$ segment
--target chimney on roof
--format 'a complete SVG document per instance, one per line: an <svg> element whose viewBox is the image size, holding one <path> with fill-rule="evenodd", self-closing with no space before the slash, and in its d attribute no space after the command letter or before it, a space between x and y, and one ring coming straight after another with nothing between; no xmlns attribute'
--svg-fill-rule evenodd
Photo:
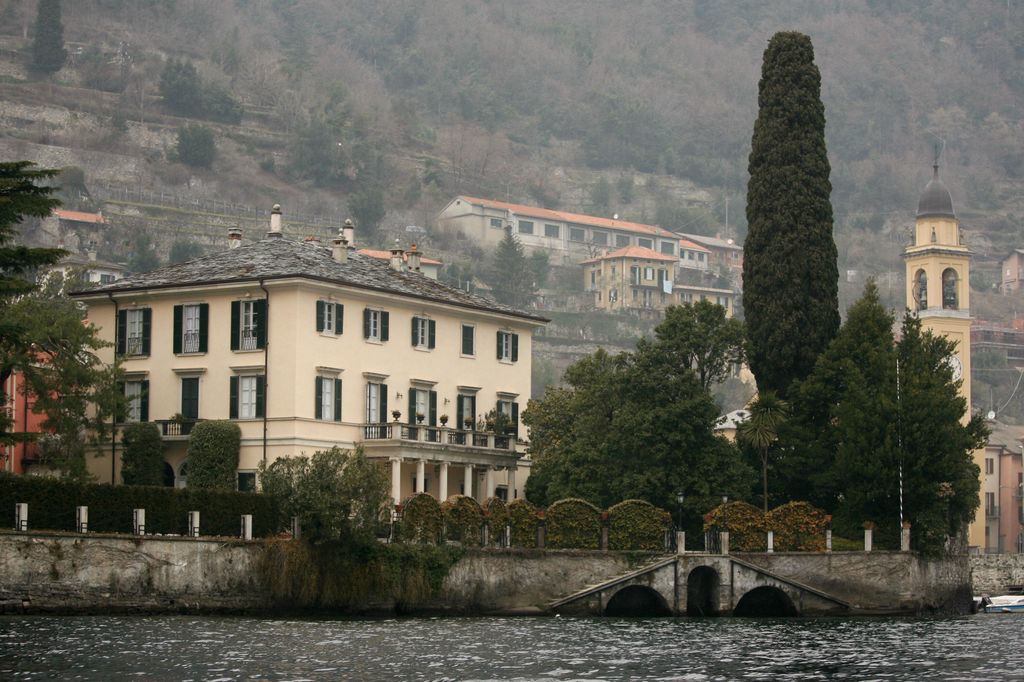
<svg viewBox="0 0 1024 682"><path fill-rule="evenodd" d="M97 251L94 249L90 249L87 253L88 260L91 262L95 262L97 259Z"/></svg>
<svg viewBox="0 0 1024 682"><path fill-rule="evenodd" d="M394 247L390 250L390 265L393 270L398 271L403 271L404 252L400 245L400 241L396 238Z"/></svg>
<svg viewBox="0 0 1024 682"><path fill-rule="evenodd" d="M339 263L347 263L348 259L349 247L348 242L342 230L332 241L332 258Z"/></svg>
<svg viewBox="0 0 1024 682"><path fill-rule="evenodd" d="M355 247L354 238L354 225L351 219L345 219L342 230L343 236L349 247Z"/></svg>
<svg viewBox="0 0 1024 682"><path fill-rule="evenodd" d="M282 219L282 213L280 204L274 204L271 211L270 218L270 229L266 236L271 237L279 237L283 236L281 231Z"/></svg>
<svg viewBox="0 0 1024 682"><path fill-rule="evenodd" d="M412 244L407 254L408 260L407 264L410 271L415 272L421 272L421 254L417 249L416 244Z"/></svg>
<svg viewBox="0 0 1024 682"><path fill-rule="evenodd" d="M241 244L243 232L240 228L229 228L228 233L228 248L233 249L238 248Z"/></svg>

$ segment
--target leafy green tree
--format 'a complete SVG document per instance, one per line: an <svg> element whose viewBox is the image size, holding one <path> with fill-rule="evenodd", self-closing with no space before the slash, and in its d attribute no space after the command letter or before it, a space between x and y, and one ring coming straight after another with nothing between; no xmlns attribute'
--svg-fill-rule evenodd
<svg viewBox="0 0 1024 682"><path fill-rule="evenodd" d="M372 541L377 524L389 500L387 473L378 465L367 459L361 449L349 451L333 448L327 451L318 451L310 457L290 457L278 459L268 466L260 465L260 478L264 492L275 496L280 500L283 520L299 517L304 536L314 542L342 540Z"/></svg>
<svg viewBox="0 0 1024 682"><path fill-rule="evenodd" d="M67 57L67 53L64 45L62 20L61 15L61 0L39 0L37 7L37 16L35 26L35 32L32 48L32 69L40 73L48 75L55 73L63 67Z"/></svg>
<svg viewBox="0 0 1024 682"><path fill-rule="evenodd" d="M159 93L169 108L174 112L181 115L201 115L202 105L202 82L194 65L190 62L171 58L165 65L159 80Z"/></svg>
<svg viewBox="0 0 1024 682"><path fill-rule="evenodd" d="M382 220L386 213L383 193L379 186L373 186L350 195L347 203L362 237L365 240L376 233Z"/></svg>
<svg viewBox="0 0 1024 682"><path fill-rule="evenodd" d="M753 471L742 462L735 447L713 433L718 412L708 392L701 387L693 372L661 345L642 340L635 352L612 356L601 350L569 367L564 376L565 388L549 387L541 400L531 400L522 420L530 427L533 466L526 490L529 501L544 505L565 497L580 497L604 507L626 499L639 498L666 509L674 507L675 490L687 491L687 511L704 513L720 495L744 496L753 480ZM699 516L690 514L695 525Z"/></svg>
<svg viewBox="0 0 1024 682"><path fill-rule="evenodd" d="M492 259L487 276L488 283L492 288L495 299L500 302L523 310L532 303L536 288L533 270L521 244L510 229L506 229L505 237L499 243Z"/></svg>
<svg viewBox="0 0 1024 682"><path fill-rule="evenodd" d="M237 487L237 470L239 461L241 430L237 424L227 421L202 421L195 424L191 432L187 449L188 465L188 484L190 488L232 491Z"/></svg>
<svg viewBox="0 0 1024 682"><path fill-rule="evenodd" d="M759 395L750 406L748 418L737 428L737 439L740 444L755 450L759 456L762 474L763 513L768 514L768 476L769 452L778 439L779 430L789 417L789 406L770 390Z"/></svg>
<svg viewBox="0 0 1024 682"><path fill-rule="evenodd" d="M177 264L186 262L202 255L204 249L197 243L187 239L179 239L172 244L168 260L169 264Z"/></svg>
<svg viewBox="0 0 1024 682"><path fill-rule="evenodd" d="M550 270L550 263L548 251L537 250L528 255L528 261L529 269L533 279L534 287L539 288L544 287L547 281Z"/></svg>
<svg viewBox="0 0 1024 682"><path fill-rule="evenodd" d="M743 363L745 356L743 322L734 318L728 318L724 307L706 300L668 307L665 312L665 318L654 331L658 342L679 358L681 363L695 372L701 386L709 390L713 384L720 383L729 377L733 366Z"/></svg>
<svg viewBox="0 0 1024 682"><path fill-rule="evenodd" d="M155 269L160 266L160 260L156 254L152 239L147 231L141 231L136 233L133 243L133 249L129 264L130 269L134 272L148 272Z"/></svg>
<svg viewBox="0 0 1024 682"><path fill-rule="evenodd" d="M158 486L163 485L164 470L163 443L159 427L153 422L126 423L122 431L122 480L125 485L141 485Z"/></svg>
<svg viewBox="0 0 1024 682"><path fill-rule="evenodd" d="M10 308L19 297L31 291L35 286L30 278L36 269L58 262L66 252L59 249L29 248L16 243L18 225L27 217L44 218L61 203L54 197L55 188L41 184L57 175L58 171L34 168L30 161L11 162L0 162L0 385L5 385L11 374L32 364L35 360L33 349L34 339L26 326L26 321L11 314ZM22 440L24 436L15 436L9 433L10 417L6 410L0 409L0 444ZM0 396L0 408L5 396Z"/></svg>
<svg viewBox="0 0 1024 682"><path fill-rule="evenodd" d="M839 328L837 250L833 240L830 171L824 137L825 117L820 95L820 76L809 36L793 32L781 32L772 37L765 52L759 91L759 113L753 132L746 211L749 229L744 246L744 308L749 340L749 362L761 391L775 391L785 400L792 382L806 377Z"/></svg>
<svg viewBox="0 0 1024 682"><path fill-rule="evenodd" d="M210 168L216 156L216 147L212 130L203 126L189 124L178 129L176 149L177 157L181 162L193 167Z"/></svg>

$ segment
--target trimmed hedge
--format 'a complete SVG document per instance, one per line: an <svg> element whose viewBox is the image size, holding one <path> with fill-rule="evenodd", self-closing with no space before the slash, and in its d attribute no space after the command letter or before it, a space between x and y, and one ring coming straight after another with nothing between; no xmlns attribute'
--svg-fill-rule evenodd
<svg viewBox="0 0 1024 682"><path fill-rule="evenodd" d="M446 539L460 542L467 546L479 546L481 542L481 533L483 522L483 512L478 502L473 498L463 495L453 495L440 506L444 520Z"/></svg>
<svg viewBox="0 0 1024 682"><path fill-rule="evenodd" d="M430 495L426 493L418 493L407 498L403 504L401 523L399 529L399 536L402 541L419 543L434 544L440 541L442 526L442 518L441 505Z"/></svg>
<svg viewBox="0 0 1024 682"><path fill-rule="evenodd" d="M194 425L191 432L187 451L188 461L188 484L193 488L227 491L235 490L237 483L236 476L239 460L241 433L240 427L236 423L228 421L201 421Z"/></svg>
<svg viewBox="0 0 1024 682"><path fill-rule="evenodd" d="M511 531L511 544L515 547L528 547L532 548L536 546L536 530L539 524L536 507L523 498L519 498L511 501L507 506L506 510L509 516Z"/></svg>
<svg viewBox="0 0 1024 682"><path fill-rule="evenodd" d="M272 535L278 531L278 503L275 497L262 494L141 486L115 486L96 484L81 484L54 478L0 474L0 526L14 528L14 509L16 502L29 504L29 529L75 531L75 506L88 506L89 530L96 532L132 533L132 509L141 508L146 509L146 533L186 535L187 531L187 512L199 510L202 535L239 536L241 515L253 514L253 536Z"/></svg>
<svg viewBox="0 0 1024 682"><path fill-rule="evenodd" d="M163 486L165 461L163 455L164 446L158 425L152 422L127 423L123 428L121 438L123 446L122 455L122 479L125 485L138 485Z"/></svg>
<svg viewBox="0 0 1024 682"><path fill-rule="evenodd" d="M666 512L643 500L635 499L621 502L608 509L608 549L613 550L643 550L658 551L664 549L665 532L670 523L670 518Z"/></svg>
<svg viewBox="0 0 1024 682"><path fill-rule="evenodd" d="M764 552L767 548L767 541L765 517L761 510L746 502L736 501L717 506L704 517L704 532L714 529L730 532L729 541L730 550L746 552Z"/></svg>
<svg viewBox="0 0 1024 682"><path fill-rule="evenodd" d="M825 532L828 526L826 513L807 502L790 502L769 511L766 520L768 529L774 531L774 550L779 551L810 551L819 552L825 550Z"/></svg>
<svg viewBox="0 0 1024 682"><path fill-rule="evenodd" d="M600 509L583 499L575 498L567 498L554 503L546 510L546 546L552 548L598 549L600 545Z"/></svg>
<svg viewBox="0 0 1024 682"><path fill-rule="evenodd" d="M495 545L500 545L502 539L510 518L505 504L500 498L492 497L487 499L484 506L485 514L485 520L488 530L489 543Z"/></svg>

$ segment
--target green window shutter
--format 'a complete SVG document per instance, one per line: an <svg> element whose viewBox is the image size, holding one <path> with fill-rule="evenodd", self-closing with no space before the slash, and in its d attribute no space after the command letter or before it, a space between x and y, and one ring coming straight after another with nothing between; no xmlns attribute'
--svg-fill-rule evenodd
<svg viewBox="0 0 1024 682"><path fill-rule="evenodd" d="M408 392L408 410L407 423L412 424L416 424L416 397L417 389L410 389Z"/></svg>
<svg viewBox="0 0 1024 682"><path fill-rule="evenodd" d="M429 391L429 426L437 426L437 391Z"/></svg>
<svg viewBox="0 0 1024 682"><path fill-rule="evenodd" d="M462 325L462 354L467 355L474 355L474 327L467 325Z"/></svg>
<svg viewBox="0 0 1024 682"><path fill-rule="evenodd" d="M181 379L181 415L190 419L198 419L199 384L199 379L195 377L190 377Z"/></svg>
<svg viewBox="0 0 1024 682"><path fill-rule="evenodd" d="M145 308L143 311L143 325L142 348L142 355L150 355L151 349L152 310L151 308Z"/></svg>
<svg viewBox="0 0 1024 682"><path fill-rule="evenodd" d="M175 305L173 309L173 353L180 354L182 351L183 317L183 305Z"/></svg>
<svg viewBox="0 0 1024 682"><path fill-rule="evenodd" d="M316 303L316 332L323 332L325 328L325 302L319 299Z"/></svg>
<svg viewBox="0 0 1024 682"><path fill-rule="evenodd" d="M519 431L519 405L517 402L513 402L512 405L512 416L511 414L514 430L514 434L518 439Z"/></svg>
<svg viewBox="0 0 1024 682"><path fill-rule="evenodd" d="M519 334L511 334L511 358L512 362L518 362L518 348Z"/></svg>
<svg viewBox="0 0 1024 682"><path fill-rule="evenodd" d="M118 398L115 413L115 423L119 424L124 423L127 407L125 391L126 387L124 381L116 381L116 387Z"/></svg>
<svg viewBox="0 0 1024 682"><path fill-rule="evenodd" d="M344 325L344 304L335 304L335 333L339 335L343 333Z"/></svg>
<svg viewBox="0 0 1024 682"><path fill-rule="evenodd" d="M239 376L230 376L230 392L229 419L238 419L239 395Z"/></svg>
<svg viewBox="0 0 1024 682"><path fill-rule="evenodd" d="M464 421L465 417L464 404L464 396L458 395L456 402L456 418L455 429L461 429L465 428Z"/></svg>
<svg viewBox="0 0 1024 682"><path fill-rule="evenodd" d="M380 422L383 423L387 422L388 401L387 384L380 384L380 405L379 414Z"/></svg>
<svg viewBox="0 0 1024 682"><path fill-rule="evenodd" d="M140 422L149 422L149 387L150 383L149 380L143 380L140 382L141 386L140 411Z"/></svg>
<svg viewBox="0 0 1024 682"><path fill-rule="evenodd" d="M469 417L473 419L475 424L476 414L476 396L474 395L468 397L469 413Z"/></svg>
<svg viewBox="0 0 1024 682"><path fill-rule="evenodd" d="M436 339L436 320L428 320L428 349L435 349Z"/></svg>
<svg viewBox="0 0 1024 682"><path fill-rule="evenodd" d="M315 379L315 419L323 419L322 409L323 393L322 378L318 376Z"/></svg>
<svg viewBox="0 0 1024 682"><path fill-rule="evenodd" d="M389 312L385 311L380 311L380 322L381 328L380 341L389 341Z"/></svg>
<svg viewBox="0 0 1024 682"><path fill-rule="evenodd" d="M120 310L117 315L116 336L116 353L123 356L126 351L127 323L127 310Z"/></svg>
<svg viewBox="0 0 1024 682"><path fill-rule="evenodd" d="M371 312L369 308L364 308L363 315L363 329L364 339L370 339L370 324Z"/></svg>
<svg viewBox="0 0 1024 682"><path fill-rule="evenodd" d="M503 358L502 339L503 332L499 331L497 333L497 359L501 360Z"/></svg>
<svg viewBox="0 0 1024 682"><path fill-rule="evenodd" d="M237 351L240 347L240 329L241 307L241 301L232 301L231 306L231 319L230 350Z"/></svg>
<svg viewBox="0 0 1024 682"><path fill-rule="evenodd" d="M199 352L204 353L208 352L209 309L209 303L202 303L199 307Z"/></svg>
<svg viewBox="0 0 1024 682"><path fill-rule="evenodd" d="M333 379L334 385L334 421L341 421L342 417L342 398L341 394L342 388L342 379Z"/></svg>
<svg viewBox="0 0 1024 682"><path fill-rule="evenodd" d="M418 345L419 340L418 327L419 317L412 317L411 332L411 343L414 347Z"/></svg>
<svg viewBox="0 0 1024 682"><path fill-rule="evenodd" d="M265 416L265 398L266 378L263 374L256 377L256 417L260 418Z"/></svg>
<svg viewBox="0 0 1024 682"><path fill-rule="evenodd" d="M267 335L267 313L268 307L266 299L259 299L254 302L254 319L256 330L256 340L257 348L262 349L266 347Z"/></svg>

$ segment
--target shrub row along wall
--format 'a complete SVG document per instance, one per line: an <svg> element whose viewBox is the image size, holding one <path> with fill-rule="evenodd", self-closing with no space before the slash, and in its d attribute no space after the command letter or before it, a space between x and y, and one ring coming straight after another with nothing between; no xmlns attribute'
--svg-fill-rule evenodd
<svg viewBox="0 0 1024 682"><path fill-rule="evenodd" d="M142 486L116 486L92 484L78 484L58 479L2 474L0 478L0 526L14 528L15 503L27 503L29 507L29 528L36 529L75 531L75 507L88 506L89 531L132 533L132 510L138 508L146 510L146 533L186 535L187 531L187 515L189 511L200 511L200 532L204 535L239 536L241 515L253 515L253 536L265 536L277 532L278 506L275 498L260 494Z"/></svg>
<svg viewBox="0 0 1024 682"><path fill-rule="evenodd" d="M473 498L457 495L439 504L432 496L420 493L407 498L403 504L398 537L407 542L431 543L446 540L457 541L467 546L479 546L483 541L482 529L486 527L489 544L504 544L506 530L511 531L510 544L516 547L535 547L538 539L538 526L544 524L545 546L554 549L597 549L601 547L602 528L608 528L608 549L657 551L664 548L665 533L671 522L667 513L642 500L626 500L604 512L585 500L574 498L558 501L543 511L521 498L506 504L498 498L489 498L482 508Z"/></svg>
<svg viewBox="0 0 1024 682"><path fill-rule="evenodd" d="M819 552L825 550L825 532L829 524L829 517L821 510L805 502L790 502L771 510L766 514L761 510L745 502L731 502L717 506L704 517L704 531L716 530L729 532L730 548L735 551L752 552L764 552L767 547L767 531L774 531L774 550L779 551L810 551Z"/></svg>

